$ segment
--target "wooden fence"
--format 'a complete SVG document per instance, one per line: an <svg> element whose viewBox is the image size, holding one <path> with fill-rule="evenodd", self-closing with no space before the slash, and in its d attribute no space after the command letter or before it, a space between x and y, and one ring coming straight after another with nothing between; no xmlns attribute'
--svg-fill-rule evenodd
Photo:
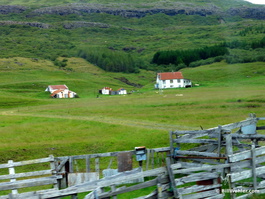
<svg viewBox="0 0 265 199"><path fill-rule="evenodd" d="M265 129L263 126L257 127L257 123L265 118L256 118L255 114L243 121L213 128L205 130L191 131L173 131L169 133L170 143L169 147L146 150L147 159L141 164L131 164L137 169L123 170L124 166L128 166L135 158L135 150L117 152L61 157L54 158L52 157L36 160L17 163L0 164L0 168L9 168L9 175L0 176L0 179L11 181L0 183L0 190L13 190L10 195L0 196L0 199L15 198L30 198L34 199L55 198L70 196L74 199L80 197L79 193L86 193L83 199L117 198L121 194L150 187L154 190L148 195L140 197L136 199L150 198L158 198L160 199L171 198L195 199L200 197L211 198L223 198L225 194L233 198L246 198L255 193L265 193L265 146L258 145L265 140L265 136L257 133L257 131ZM12 169L16 166L32 163L39 163L44 161L49 162L51 167L49 170L14 175ZM48 178L50 181L44 184L50 184L55 185L53 189L42 190L23 193L18 193L14 190L19 188L35 185L45 181L43 178ZM71 174L81 174L90 174L87 179L75 184L71 184ZM114 173L108 176L104 176L104 171L110 170L113 165L117 168ZM18 180L18 178L24 177L39 176L40 174L49 175L39 178ZM120 166L120 157L125 158L125 164L123 159Z"/></svg>
<svg viewBox="0 0 265 199"><path fill-rule="evenodd" d="M14 196L19 195L23 198L30 198L31 194L26 193L22 195L18 194L18 189L26 188L31 187L36 187L46 185L52 185L54 189L58 190L58 180L63 177L62 176L57 174L56 171L55 164L55 160L53 156L52 155L47 158L23 161L19 162L14 162L11 160L8 161L8 163L0 165L1 173L5 173L5 170L7 170L8 174L2 175L0 175L0 181L1 179L0 187L0 191L11 190L13 191L8 195L4 196L0 196L0 199L10 198L14 198ZM50 164L48 165L49 169L45 170L34 171L26 172L21 172L19 173L15 171L19 167L36 164L44 164L46 163Z"/></svg>

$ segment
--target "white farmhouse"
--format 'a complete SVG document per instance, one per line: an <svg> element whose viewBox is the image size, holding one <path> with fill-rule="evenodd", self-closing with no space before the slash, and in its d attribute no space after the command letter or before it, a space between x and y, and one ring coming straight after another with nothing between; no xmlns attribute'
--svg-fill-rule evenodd
<svg viewBox="0 0 265 199"><path fill-rule="evenodd" d="M155 88L159 89L174 88L180 88L191 87L192 85L191 80L187 79L184 79L184 78L181 72L166 72L164 73L158 73L157 76L156 81Z"/></svg>
<svg viewBox="0 0 265 199"><path fill-rule="evenodd" d="M123 88L121 88L117 90L117 94L124 95L122 94L127 94L127 91Z"/></svg>
<svg viewBox="0 0 265 199"><path fill-rule="evenodd" d="M74 92L69 90L67 86L65 85L49 85L46 89L45 91L47 91L51 93L51 95L50 96L54 98L74 98L78 95Z"/></svg>
<svg viewBox="0 0 265 199"><path fill-rule="evenodd" d="M100 94L109 95L111 94L112 88L109 87L105 87L100 90L99 91Z"/></svg>

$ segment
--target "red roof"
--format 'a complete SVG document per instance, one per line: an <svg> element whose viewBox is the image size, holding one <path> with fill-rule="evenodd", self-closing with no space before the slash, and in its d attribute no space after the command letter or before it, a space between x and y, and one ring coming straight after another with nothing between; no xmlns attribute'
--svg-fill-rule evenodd
<svg viewBox="0 0 265 199"><path fill-rule="evenodd" d="M65 85L50 85L50 88L54 90L61 90L59 89L64 90L69 88Z"/></svg>
<svg viewBox="0 0 265 199"><path fill-rule="evenodd" d="M105 89L106 90L112 90L112 88L108 87L105 87L101 90Z"/></svg>
<svg viewBox="0 0 265 199"><path fill-rule="evenodd" d="M166 72L164 73L158 73L158 77L160 80L164 80L179 79L184 79L184 78L181 72Z"/></svg>

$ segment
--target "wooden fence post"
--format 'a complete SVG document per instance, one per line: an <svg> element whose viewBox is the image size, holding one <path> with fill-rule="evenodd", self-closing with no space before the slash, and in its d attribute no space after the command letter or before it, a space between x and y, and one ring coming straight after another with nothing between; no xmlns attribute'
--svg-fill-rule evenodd
<svg viewBox="0 0 265 199"><path fill-rule="evenodd" d="M88 155L86 157L86 172L90 172L90 159Z"/></svg>
<svg viewBox="0 0 265 199"><path fill-rule="evenodd" d="M149 165L150 153L150 149L146 149L147 153L146 166L146 170L149 170Z"/></svg>
<svg viewBox="0 0 265 199"><path fill-rule="evenodd" d="M57 175L56 167L54 157L53 155L48 156L50 157L51 161L50 162L50 166L52 171L52 175ZM58 184L58 180L56 180L56 183L55 181L53 187L57 189L59 189Z"/></svg>
<svg viewBox="0 0 265 199"><path fill-rule="evenodd" d="M99 158L95 158L95 171L99 173L100 171L100 167Z"/></svg>
<svg viewBox="0 0 265 199"><path fill-rule="evenodd" d="M227 163L229 163L229 158L228 156L233 154L232 138L232 135L230 134L229 133L226 137L226 151L227 159ZM227 169L226 175L228 176L228 180L229 188L230 190L234 189L234 185L231 180L231 169L229 166ZM230 195L231 199L235 199L236 196L234 192L232 190L232 194L231 192Z"/></svg>
<svg viewBox="0 0 265 199"><path fill-rule="evenodd" d="M15 174L15 170L13 166L13 160L9 160L8 163L9 164L10 164L9 170L9 174L11 175ZM12 190L12 194L18 194L18 193L17 189L13 189L15 190ZM9 181L11 182L15 182L16 180L17 179L13 178Z"/></svg>
<svg viewBox="0 0 265 199"><path fill-rule="evenodd" d="M256 143L255 139L252 143L251 153L252 159L252 168L253 184L253 190L257 190L257 182L256 167L256 162L255 164L256 160L256 156L255 147L255 141Z"/></svg>
<svg viewBox="0 0 265 199"><path fill-rule="evenodd" d="M151 168L154 169L154 150L151 150Z"/></svg>

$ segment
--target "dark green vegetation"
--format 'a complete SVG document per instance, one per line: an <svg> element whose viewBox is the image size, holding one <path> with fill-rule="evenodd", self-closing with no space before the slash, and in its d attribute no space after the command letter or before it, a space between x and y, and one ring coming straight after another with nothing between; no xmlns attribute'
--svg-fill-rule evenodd
<svg viewBox="0 0 265 199"><path fill-rule="evenodd" d="M265 30L264 21L264 6L254 6L242 0L208 1L160 1L109 1L99 4L95 1L74 1L74 5L72 1L40 1L36 2L15 0L17 1L2 1L0 8L0 57L4 58L13 57L25 57L52 60L56 66L66 67L67 62L58 62L57 57L81 57L98 66L108 71L117 72L135 73L139 72L139 68L157 71L169 71L179 69L189 65L193 67L225 60L229 63L242 63L260 61L264 61L264 34ZM195 58L190 52L188 56L195 59L182 60L175 57L177 61L173 62L169 60L156 64L152 62L154 55L160 52L189 52L195 49L208 49L222 45L228 49L229 55L214 58L205 56ZM168 63L172 65L163 65Z"/></svg>

